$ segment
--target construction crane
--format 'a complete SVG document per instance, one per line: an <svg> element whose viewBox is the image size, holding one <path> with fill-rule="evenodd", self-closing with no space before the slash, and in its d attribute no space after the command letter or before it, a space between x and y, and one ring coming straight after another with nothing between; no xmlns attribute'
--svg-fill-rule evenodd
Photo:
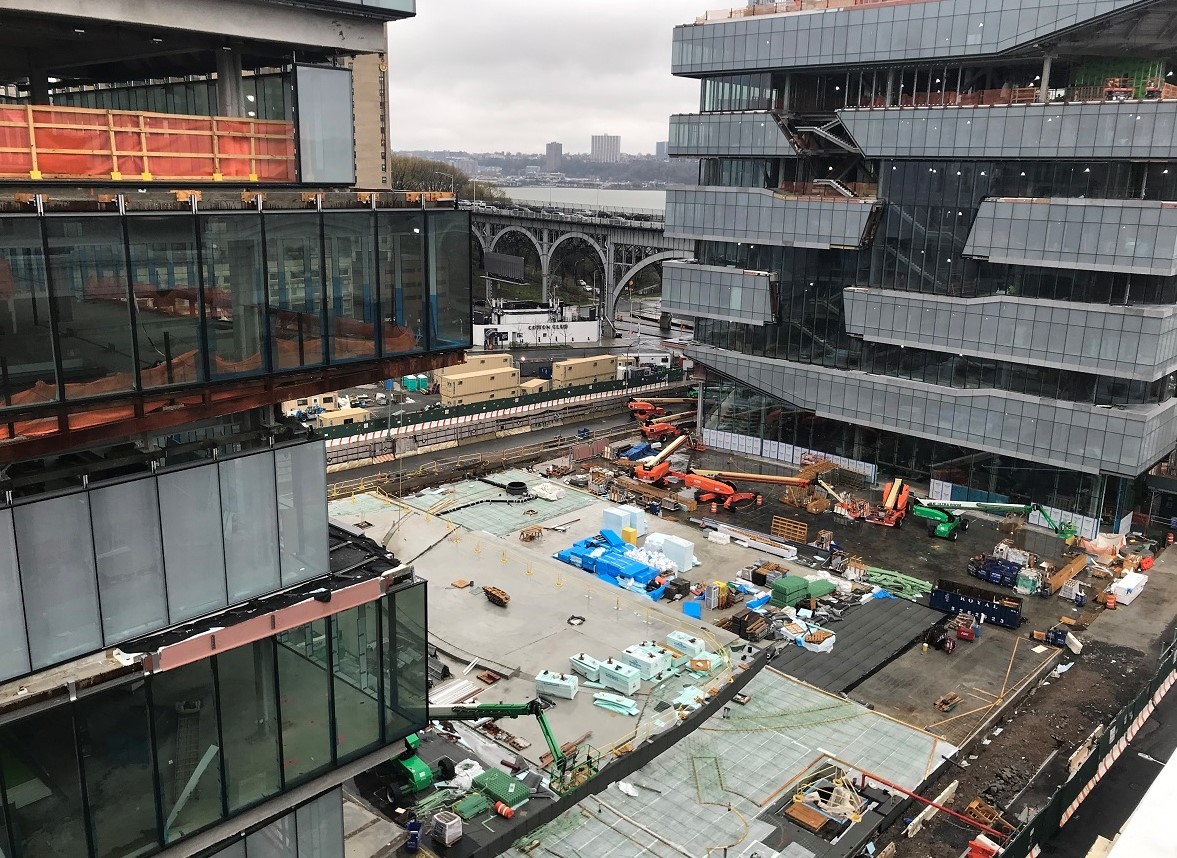
<svg viewBox="0 0 1177 858"><path fill-rule="evenodd" d="M747 508L755 503L756 493L741 491L730 481L714 479L697 474L689 470L684 472L672 471L666 460L656 461L662 454L638 465L635 469L635 477L640 480L651 483L659 487L666 487L668 478L678 479L684 486L695 490L695 499L697 503L721 503L726 510L737 511ZM686 442L686 436L680 436L673 444L680 441Z"/></svg>
<svg viewBox="0 0 1177 858"><path fill-rule="evenodd" d="M721 480L737 480L741 482L757 482L789 486L808 487L812 481L801 477L760 474L711 470L694 470L693 473L703 477Z"/></svg>
<svg viewBox="0 0 1177 858"><path fill-rule="evenodd" d="M439 720L454 720L467 721L485 718L516 718L530 715L536 718L551 758L550 769L552 790L560 794L564 794L597 774L598 764L594 753L586 752L583 761L578 761L579 749L572 750L571 755L564 753L545 716L543 704L537 698L522 704L508 704L504 703L430 708L430 717Z"/></svg>
<svg viewBox="0 0 1177 858"><path fill-rule="evenodd" d="M1073 522L1056 523L1038 503L1019 504L920 499L912 506L911 513L915 516L929 521L928 529L929 535L954 541L958 539L960 532L968 531L969 519L961 513L967 510L994 513L1012 513L1026 516L1037 511L1055 534L1068 540L1078 534Z"/></svg>

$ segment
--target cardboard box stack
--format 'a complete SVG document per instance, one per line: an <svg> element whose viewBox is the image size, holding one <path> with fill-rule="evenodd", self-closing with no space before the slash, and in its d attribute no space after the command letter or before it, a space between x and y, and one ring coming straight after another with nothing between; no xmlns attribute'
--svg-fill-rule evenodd
<svg viewBox="0 0 1177 858"><path fill-rule="evenodd" d="M615 380L617 369L617 357L609 355L597 355L560 361L552 365L552 390L604 381Z"/></svg>

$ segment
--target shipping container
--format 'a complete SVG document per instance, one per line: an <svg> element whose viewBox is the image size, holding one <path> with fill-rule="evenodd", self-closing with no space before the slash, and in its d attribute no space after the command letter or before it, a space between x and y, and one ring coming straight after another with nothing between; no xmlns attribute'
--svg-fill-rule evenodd
<svg viewBox="0 0 1177 858"><path fill-rule="evenodd" d="M343 408L333 411L326 411L314 417L314 425L319 428L323 428L354 424L360 424L372 420L372 414L368 410L360 408Z"/></svg>
<svg viewBox="0 0 1177 858"><path fill-rule="evenodd" d="M562 361L553 364L553 379L559 379L566 382L582 379L611 378L615 377L617 362L616 356L606 355L599 355Z"/></svg>
<svg viewBox="0 0 1177 858"><path fill-rule="evenodd" d="M440 392L444 395L465 397L474 394L511 388L517 388L519 384L519 371L514 369L497 368L458 375L445 376L440 382Z"/></svg>
<svg viewBox="0 0 1177 858"><path fill-rule="evenodd" d="M477 355L467 354L465 362L460 364L441 368L433 371L435 381L439 381L444 377L456 375L463 375L484 370L502 368L514 368L512 355L505 353L490 353Z"/></svg>
<svg viewBox="0 0 1177 858"><path fill-rule="evenodd" d="M445 407L449 407L479 403L504 401L507 405L522 394L521 387L512 387L503 389L478 393L468 393L464 395L452 396L442 395L441 404Z"/></svg>
<svg viewBox="0 0 1177 858"><path fill-rule="evenodd" d="M550 389L550 380L541 378L533 378L519 384L523 394L530 394L546 392Z"/></svg>

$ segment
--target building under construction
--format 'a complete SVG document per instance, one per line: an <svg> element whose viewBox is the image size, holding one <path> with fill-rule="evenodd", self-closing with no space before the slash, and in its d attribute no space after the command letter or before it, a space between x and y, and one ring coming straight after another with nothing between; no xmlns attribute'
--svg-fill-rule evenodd
<svg viewBox="0 0 1177 858"><path fill-rule="evenodd" d="M1173 35L1177 3L1142 0L1081 4L1036 0L984 5L966 0L793 0L711 12L674 30L673 73L701 81L701 112L671 117L669 154L702 160L698 185L668 191L666 233L698 242L694 262L667 262L664 309L698 320L688 356L712 372L703 397L706 441L797 465L811 452L939 485L956 500L1040 501L1077 521L1123 532L1134 510L1170 521L1176 495L1140 492L1136 479L1147 474L1153 489L1174 490L1169 463L1177 441L1176 352L1168 335L1177 289L1171 201L1177 196L1177 155L1169 131L1177 115Z"/></svg>

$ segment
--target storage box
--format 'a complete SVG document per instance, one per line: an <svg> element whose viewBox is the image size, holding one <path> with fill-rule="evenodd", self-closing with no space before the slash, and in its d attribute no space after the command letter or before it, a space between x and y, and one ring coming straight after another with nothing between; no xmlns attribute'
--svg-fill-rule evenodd
<svg viewBox="0 0 1177 858"><path fill-rule="evenodd" d="M641 686L641 676L639 670L631 665L617 660L609 659L599 665L599 681L607 687L626 695L637 693Z"/></svg>
<svg viewBox="0 0 1177 858"><path fill-rule="evenodd" d="M536 675L536 694L567 699L574 699L578 691L579 679L575 674L564 674L545 670Z"/></svg>
<svg viewBox="0 0 1177 858"><path fill-rule="evenodd" d="M624 542L636 547L637 543L638 533L636 529L632 527L623 527L620 533Z"/></svg>
<svg viewBox="0 0 1177 858"><path fill-rule="evenodd" d="M672 647L691 657L697 657L706 651L706 646L703 640L683 631L672 631L666 637L667 643Z"/></svg>
<svg viewBox="0 0 1177 858"><path fill-rule="evenodd" d="M596 682L599 681L600 662L593 657L584 653L578 653L570 657L570 664L572 669L590 681Z"/></svg>
<svg viewBox="0 0 1177 858"><path fill-rule="evenodd" d="M640 645L633 645L625 649L620 660L636 668L642 680L649 681L671 668L670 654L664 650L657 652L650 651Z"/></svg>

